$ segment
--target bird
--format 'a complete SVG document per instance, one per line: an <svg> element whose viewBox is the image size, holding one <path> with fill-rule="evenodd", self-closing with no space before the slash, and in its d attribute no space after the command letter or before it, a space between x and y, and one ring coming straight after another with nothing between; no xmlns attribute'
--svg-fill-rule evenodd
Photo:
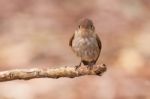
<svg viewBox="0 0 150 99"><path fill-rule="evenodd" d="M69 45L72 49L75 54L79 57L81 58L80 64L76 66L76 69L80 67L82 63L86 66L88 67L86 68L93 68L93 67L96 63L100 55L101 50L102 46L101 41L98 35L97 33L96 35L95 28L91 19L85 18L80 20L77 28L72 36L69 41Z"/></svg>

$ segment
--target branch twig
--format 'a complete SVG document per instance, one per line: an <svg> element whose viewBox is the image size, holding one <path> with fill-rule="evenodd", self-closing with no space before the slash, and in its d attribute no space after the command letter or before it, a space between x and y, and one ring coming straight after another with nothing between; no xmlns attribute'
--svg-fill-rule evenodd
<svg viewBox="0 0 150 99"><path fill-rule="evenodd" d="M48 68L44 69L40 68L30 69L18 69L6 71L1 71L0 74L0 82L15 80L27 80L35 78L54 78L67 77L72 78L81 76L86 75L99 75L99 76L104 72L106 71L106 67L105 64L101 64L103 65L98 65L92 66L94 67L90 70L84 66L79 67L81 68L75 69L75 67L71 66L62 67L56 68Z"/></svg>

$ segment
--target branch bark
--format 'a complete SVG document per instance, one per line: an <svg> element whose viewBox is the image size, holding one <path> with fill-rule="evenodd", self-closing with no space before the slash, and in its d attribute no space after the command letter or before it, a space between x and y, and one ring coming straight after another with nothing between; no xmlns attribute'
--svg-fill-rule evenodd
<svg viewBox="0 0 150 99"><path fill-rule="evenodd" d="M92 66L94 67L90 69L85 66L82 66L79 68L77 70L75 66L70 66L54 68L47 68L43 69L43 68L25 69L18 69L6 71L1 71L0 74L0 82L15 80L27 80L37 78L56 78L65 77L72 78L81 76L86 75L95 75L102 76L100 75L106 71L106 67L105 64L100 64L102 65L98 65Z"/></svg>

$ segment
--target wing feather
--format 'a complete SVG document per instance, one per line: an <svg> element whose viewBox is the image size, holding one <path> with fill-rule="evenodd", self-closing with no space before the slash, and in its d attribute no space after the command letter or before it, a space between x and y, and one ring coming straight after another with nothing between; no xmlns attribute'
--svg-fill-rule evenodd
<svg viewBox="0 0 150 99"><path fill-rule="evenodd" d="M72 43L74 38L74 34L73 34L69 41L69 46L73 47L72 46Z"/></svg>
<svg viewBox="0 0 150 99"><path fill-rule="evenodd" d="M98 35L96 35L96 39L100 50L101 50L102 46L100 39Z"/></svg>

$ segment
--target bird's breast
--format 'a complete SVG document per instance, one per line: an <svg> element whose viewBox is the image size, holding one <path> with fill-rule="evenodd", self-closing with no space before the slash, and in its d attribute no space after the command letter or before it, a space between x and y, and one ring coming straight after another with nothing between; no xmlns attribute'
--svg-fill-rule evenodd
<svg viewBox="0 0 150 99"><path fill-rule="evenodd" d="M87 48L92 47L96 47L97 46L98 48L97 40L96 42L96 38L92 37L86 38L80 37L76 37L75 39L74 37L73 46L74 47Z"/></svg>
<svg viewBox="0 0 150 99"><path fill-rule="evenodd" d="M89 60L89 61L97 59L97 58L99 54L100 50L98 46L98 44L95 37L75 37L72 44L72 47L74 51L77 55L78 56L85 60Z"/></svg>

